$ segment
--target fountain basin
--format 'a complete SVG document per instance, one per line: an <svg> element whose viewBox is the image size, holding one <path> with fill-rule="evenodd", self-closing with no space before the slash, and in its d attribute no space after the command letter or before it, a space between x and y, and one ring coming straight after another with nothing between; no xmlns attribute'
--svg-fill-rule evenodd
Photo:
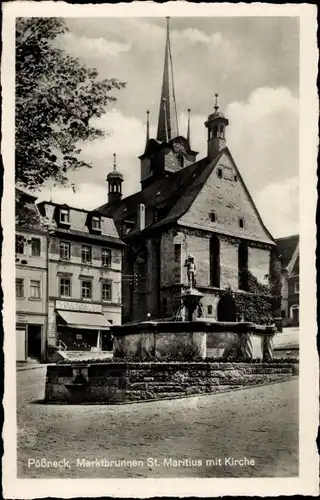
<svg viewBox="0 0 320 500"><path fill-rule="evenodd" d="M215 322L202 318L192 321L150 321L113 326L112 330L113 338L113 356L117 359L127 359L140 361L173 359L178 360L203 360L207 358L218 359L238 358L245 359L272 359L272 338L276 331L274 326L262 326L247 322Z"/></svg>

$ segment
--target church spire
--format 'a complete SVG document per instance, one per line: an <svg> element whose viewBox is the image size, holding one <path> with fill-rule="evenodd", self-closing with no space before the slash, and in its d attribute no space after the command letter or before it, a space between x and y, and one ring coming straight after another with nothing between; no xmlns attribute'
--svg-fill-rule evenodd
<svg viewBox="0 0 320 500"><path fill-rule="evenodd" d="M159 116L157 136L157 140L165 141L169 141L179 135L177 111L174 88L173 71L172 57L171 53L169 25L169 17L167 17L167 28L165 52L164 68L159 112Z"/></svg>
<svg viewBox="0 0 320 500"><path fill-rule="evenodd" d="M187 135L187 139L190 147L191 147L190 136L190 116L191 110L189 107L188 112L188 120Z"/></svg>

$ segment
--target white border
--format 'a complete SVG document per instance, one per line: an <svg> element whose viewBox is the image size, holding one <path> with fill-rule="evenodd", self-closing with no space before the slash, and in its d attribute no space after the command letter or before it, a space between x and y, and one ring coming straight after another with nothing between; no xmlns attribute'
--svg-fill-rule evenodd
<svg viewBox="0 0 320 500"><path fill-rule="evenodd" d="M318 124L318 99L316 86L318 54L316 40L316 6L308 4L292 4L274 5L258 3L249 4L195 4L184 2L170 2L163 5L145 1L114 5L68 5L61 2L12 2L3 4L3 47L1 75L3 85L2 150L5 168L2 219L4 238L2 261L2 283L4 292L5 366L5 406L3 477L4 498L37 498L49 495L65 498L77 496L109 496L126 497L130 495L141 498L151 496L190 496L253 495L270 496L303 494L314 496L318 494L318 460L315 440L318 426L318 361L316 351L316 328L315 243L316 175ZM57 481L53 479L16 479L16 414L15 387L16 379L15 356L15 294L13 277L15 273L14 254L14 31L15 17L30 16L100 17L164 17L170 15L187 17L220 16L300 16L300 212L300 298L301 338L300 385L300 474L298 478L238 479L221 478L203 479L89 479L61 479Z"/></svg>

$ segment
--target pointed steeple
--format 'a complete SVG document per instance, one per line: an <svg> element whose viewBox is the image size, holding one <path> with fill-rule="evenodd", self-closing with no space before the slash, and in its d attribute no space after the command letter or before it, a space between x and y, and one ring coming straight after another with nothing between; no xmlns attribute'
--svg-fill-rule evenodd
<svg viewBox="0 0 320 500"><path fill-rule="evenodd" d="M190 148L191 146L190 129L190 116L191 110L189 107L188 112L188 123L187 134L187 138Z"/></svg>
<svg viewBox="0 0 320 500"><path fill-rule="evenodd" d="M148 109L146 112L147 116L146 127L146 145L147 145L150 138L150 129L149 118L150 112Z"/></svg>
<svg viewBox="0 0 320 500"><path fill-rule="evenodd" d="M173 71L172 57L171 53L169 25L169 17L167 17L167 28L165 52L164 67L162 87L160 102L158 127L157 136L157 140L165 141L169 141L179 135L177 111L174 88Z"/></svg>

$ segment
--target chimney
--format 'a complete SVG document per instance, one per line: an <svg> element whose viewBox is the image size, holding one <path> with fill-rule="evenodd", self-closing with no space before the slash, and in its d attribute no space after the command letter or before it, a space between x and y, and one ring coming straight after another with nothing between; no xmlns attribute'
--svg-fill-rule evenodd
<svg viewBox="0 0 320 500"><path fill-rule="evenodd" d="M141 203L140 203L138 207L138 228L141 232L142 231L145 229L145 205Z"/></svg>

